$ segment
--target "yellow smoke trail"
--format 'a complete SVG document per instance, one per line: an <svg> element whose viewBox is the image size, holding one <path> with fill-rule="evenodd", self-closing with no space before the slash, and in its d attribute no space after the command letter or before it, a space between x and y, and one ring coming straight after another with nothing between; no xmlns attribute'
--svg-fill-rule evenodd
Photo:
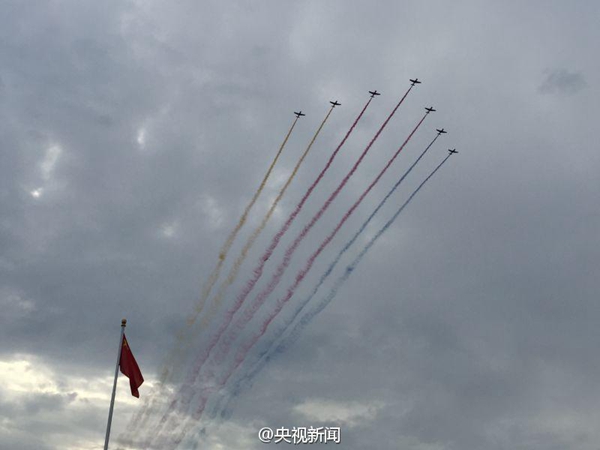
<svg viewBox="0 0 600 450"><path fill-rule="evenodd" d="M228 253L238 233L244 224L251 209L254 205L263 190L270 175L290 136L299 118L299 115L294 121L279 149L274 159L268 169L259 187L251 200L245 209L235 228L230 234L219 252L219 260L215 268L208 279L203 289L201 297L196 306L194 312L187 320L188 326L193 325L198 316L204 307L214 285L219 278L220 272Z"/></svg>
<svg viewBox="0 0 600 450"><path fill-rule="evenodd" d="M166 384L170 379L175 367L179 367L182 363L190 343L189 339L185 342L187 328L192 326L203 309L215 283L218 279L223 265L229 251L238 233L246 221L248 215L263 190L270 175L284 148L299 118L299 115L292 124L277 153L253 197L245 209L235 228L230 234L219 252L219 261L204 286L200 299L193 312L187 319L187 327L181 328L177 334L176 350L172 352L163 367L158 380L158 384L151 398L132 420L128 428L132 430L124 439L133 439L144 427L150 417L150 413L157 405L158 399L163 398L168 390Z"/></svg>
<svg viewBox="0 0 600 450"><path fill-rule="evenodd" d="M286 182L278 194L272 205L260 224L249 237L239 256L234 263L226 279L221 285L217 294L214 298L209 310L200 323L200 330L204 328L212 318L220 305L226 290L235 280L241 266L245 260L249 251L261 233L263 231L281 199L290 185L303 162L335 107L334 104L330 109L304 152L298 161L294 169Z"/></svg>

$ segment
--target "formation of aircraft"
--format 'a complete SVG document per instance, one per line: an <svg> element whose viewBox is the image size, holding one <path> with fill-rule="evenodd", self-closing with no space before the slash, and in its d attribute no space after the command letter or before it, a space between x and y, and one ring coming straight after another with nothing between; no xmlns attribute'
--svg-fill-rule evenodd
<svg viewBox="0 0 600 450"><path fill-rule="evenodd" d="M420 82L417 77L414 79L410 79L411 85L414 86L417 84L421 84L421 80ZM369 91L370 94L372 99L376 96L381 95L377 90ZM436 129L439 135L448 133L444 128ZM339 106L342 104L337 101L332 101L328 102L334 107ZM425 108L428 114L437 111L432 107ZM299 118L306 115L300 111L293 113ZM455 149L448 149L449 154L454 154L459 152Z"/></svg>

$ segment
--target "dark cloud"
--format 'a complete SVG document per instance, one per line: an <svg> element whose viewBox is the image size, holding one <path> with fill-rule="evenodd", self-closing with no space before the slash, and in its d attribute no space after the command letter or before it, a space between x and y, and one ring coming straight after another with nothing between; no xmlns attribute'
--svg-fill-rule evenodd
<svg viewBox="0 0 600 450"><path fill-rule="evenodd" d="M595 148L596 92L564 97L560 108L548 107L549 94L575 94L599 75L595 55L597 4L583 1L577 9L555 2L547 4L381 2L376 8L360 2L183 2L169 6L132 1L23 3L6 1L0 25L0 309L0 449L73 449L100 446L104 433L110 386L121 317L128 317L127 337L148 382L141 387L142 401L192 307L224 241L254 191L298 109L306 111L240 238L258 223L334 98L341 102L249 258L229 295L237 293L268 241L312 181L374 88L382 91L266 267L268 276L293 238L339 182L415 75L422 79L346 187L298 251L272 299L283 294L301 266L403 140L428 104L438 109L344 227L296 293L299 300L309 293L318 276L439 127L449 129L366 231L371 237L451 146L460 151L427 186L374 247L329 307L309 325L288 352L276 355L234 402L224 423L201 422L202 438L211 447L262 448L255 435L260 426L322 426L333 416L310 414L317 406L334 414L355 408L363 416L343 422L343 448L418 449L593 449L597 442L598 310L599 155ZM11 367L27 357L52 389L17 386ZM114 433L116 438L140 403L127 402L127 381L121 378ZM194 343L200 347L208 338L205 332ZM8 417L15 428L1 428Z"/></svg>
<svg viewBox="0 0 600 450"><path fill-rule="evenodd" d="M556 69L552 70L548 70L544 80L539 88L539 92L545 94L563 93L564 94L573 94L578 92L587 87L587 83L582 73L578 72L572 72L566 69Z"/></svg>
<svg viewBox="0 0 600 450"><path fill-rule="evenodd" d="M59 411L76 399L77 395L76 393L70 393L65 395L59 394L49 394L31 395L27 396L22 400L23 402L24 412L28 414L34 414L40 412L41 410L50 411Z"/></svg>

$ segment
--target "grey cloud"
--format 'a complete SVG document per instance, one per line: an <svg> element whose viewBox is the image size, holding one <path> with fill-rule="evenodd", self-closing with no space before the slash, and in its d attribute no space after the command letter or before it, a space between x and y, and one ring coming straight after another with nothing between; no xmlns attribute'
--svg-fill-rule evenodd
<svg viewBox="0 0 600 450"><path fill-rule="evenodd" d="M543 82L542 83L539 88L539 92L545 94L552 94L559 93L571 95L576 93L584 89L588 86L584 76L581 72L572 72L566 69L562 68L560 69L548 70Z"/></svg>
<svg viewBox="0 0 600 450"><path fill-rule="evenodd" d="M77 393L61 394L53 394L41 393L39 394L33 394L26 396L23 400L23 405L24 411L28 414L35 414L43 410L46 411L60 411L67 405L75 400L77 396Z"/></svg>
<svg viewBox="0 0 600 450"><path fill-rule="evenodd" d="M324 269L439 126L449 130L367 230L371 236L450 146L460 151L416 199L363 262L329 307L319 315L287 353L276 355L235 402L223 425L201 422L207 442L240 448L261 447L247 427L316 425L294 411L308 400L382 405L371 422L343 430L343 448L477 449L491 448L596 450L597 380L600 374L597 295L600 157L595 149L596 93L589 88L585 99L546 110L547 94L574 94L586 88L600 73L593 46L599 32L587 21L598 14L596 2L580 2L578 10L555 1L547 4L382 2L376 9L362 2L181 2L176 5L135 2L78 3L6 2L0 25L0 306L0 360L10 362L15 354L33 354L59 374L111 378L121 317L128 317L127 337L145 376L151 381L169 354L226 237L251 196L298 108L308 113L298 125L272 178L284 180L326 111L328 99L341 102L246 263L226 302L237 294L273 234L304 193L365 102L368 88L382 91L267 266L268 276L291 240L339 182L414 76L422 79L347 186L303 244L275 294L282 295L297 271L402 141L426 105L438 108L319 260L294 299L306 296ZM0 448L62 448L52 440L60 433L101 443L107 408L94 407L79 395L72 403L67 395L74 391L65 376L58 396L29 397L18 404L2 402L2 413L38 433L0 434ZM251 227L256 226L279 187L271 180L230 255L234 257ZM117 402L114 436L123 430L134 407ZM53 144L63 149L45 179L40 167ZM72 406L86 404L86 412L73 419ZM195 350L208 341L205 332L194 343ZM144 146L136 141L143 128Z"/></svg>

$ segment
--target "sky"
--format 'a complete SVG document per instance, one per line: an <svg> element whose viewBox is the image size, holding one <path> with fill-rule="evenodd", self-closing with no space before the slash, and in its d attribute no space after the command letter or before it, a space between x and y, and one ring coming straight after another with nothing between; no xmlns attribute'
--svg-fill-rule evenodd
<svg viewBox="0 0 600 450"><path fill-rule="evenodd" d="M185 410L177 418L190 425L178 448L263 449L257 433L263 427L341 427L341 449L489 450L597 450L600 395L598 272L600 268L600 160L594 131L598 115L600 66L597 55L599 3L591 1L428 1L200 1L6 1L0 7L0 448L13 450L102 449L122 319L127 318L126 336L146 380L137 399L130 395L126 377L119 376L110 448L145 448L125 440L135 414L147 408L149 397L166 403L177 392L195 355L224 320L223 309L186 342L187 359L157 397L161 367L167 367L223 244L247 206L299 110L304 111L226 260L224 273L271 205L334 100L343 104L335 109L227 294L225 304L233 303L270 240L300 200L375 89L380 91L269 261L257 289L263 289L287 247L341 181L415 77L423 81L408 96L351 179L296 252L278 287L233 346L247 343L308 258L404 140L430 104L436 108L316 262L304 283L225 386L211 396L209 413L194 421ZM344 269L452 147L458 150L375 244L332 301L285 350L276 352L239 392L233 389L273 341L273 332L317 283L321 274L441 127L447 129L367 228L315 299L322 298ZM151 438L165 407L153 410L138 436ZM152 448L168 448L170 429Z"/></svg>

